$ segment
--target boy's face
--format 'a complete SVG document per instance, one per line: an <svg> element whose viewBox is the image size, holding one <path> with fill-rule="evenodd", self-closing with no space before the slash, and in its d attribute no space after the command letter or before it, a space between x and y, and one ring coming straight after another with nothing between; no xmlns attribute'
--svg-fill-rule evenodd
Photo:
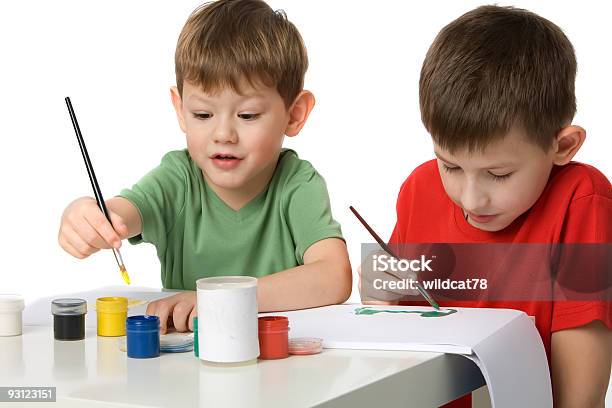
<svg viewBox="0 0 612 408"><path fill-rule="evenodd" d="M529 142L523 132L513 128L501 141L491 144L482 152L470 153L464 150L452 154L433 142L440 174L446 192L455 203L462 208L468 222L476 228L487 231L498 231L504 229L534 204L541 194L548 180L553 164L554 150L544 151L541 147Z"/></svg>
<svg viewBox="0 0 612 408"><path fill-rule="evenodd" d="M245 85L241 88L245 95L240 95L228 87L214 94L204 93L201 88L185 82L181 99L177 94L173 95L181 128L186 134L188 150L192 158L201 169L206 180L216 193L223 198L229 194L235 197L253 197L264 189L273 174L281 149L286 127L290 118L283 100L276 89L262 86L257 88Z"/></svg>

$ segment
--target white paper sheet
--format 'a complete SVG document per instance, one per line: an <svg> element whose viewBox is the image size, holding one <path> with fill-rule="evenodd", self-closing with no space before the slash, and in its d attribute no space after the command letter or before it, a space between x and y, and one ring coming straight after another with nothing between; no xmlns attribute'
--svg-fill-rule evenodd
<svg viewBox="0 0 612 408"><path fill-rule="evenodd" d="M488 386L493 407L552 407L552 394L548 364L543 344L533 323L524 312L506 309L481 309L457 308L457 313L442 317L425 317L412 313L381 313L369 315L358 315L354 311L364 305L353 305L330 306L312 309L274 314L288 316L290 323L290 337L322 337L324 348L397 350L441 352L464 355L474 361L481 370ZM409 312L434 310L427 307L392 306L370 306L371 309Z"/></svg>
<svg viewBox="0 0 612 408"><path fill-rule="evenodd" d="M129 305L128 315L144 315L148 302L175 294L180 292L139 287L123 286L112 286L85 292L73 293L57 295L51 297L39 299L30 304L26 305L23 315L23 324L34 326L53 326L53 317L51 313L51 301L60 298L70 298L75 297L87 300L86 328L97 328L97 322L95 306L97 298L117 296L127 297L130 302L135 301L141 301L133 306Z"/></svg>

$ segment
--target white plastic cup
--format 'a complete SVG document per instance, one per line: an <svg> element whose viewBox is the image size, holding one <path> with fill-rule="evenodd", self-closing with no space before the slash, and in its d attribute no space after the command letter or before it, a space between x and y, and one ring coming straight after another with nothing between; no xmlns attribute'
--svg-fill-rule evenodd
<svg viewBox="0 0 612 408"><path fill-rule="evenodd" d="M17 336L22 334L22 312L25 306L24 300L21 296L8 294L0 294L0 336Z"/></svg>
<svg viewBox="0 0 612 408"><path fill-rule="evenodd" d="M206 362L230 364L255 362L259 355L257 289L257 279L252 277L238 276L203 278L196 281L197 289L198 326L199 358Z"/></svg>

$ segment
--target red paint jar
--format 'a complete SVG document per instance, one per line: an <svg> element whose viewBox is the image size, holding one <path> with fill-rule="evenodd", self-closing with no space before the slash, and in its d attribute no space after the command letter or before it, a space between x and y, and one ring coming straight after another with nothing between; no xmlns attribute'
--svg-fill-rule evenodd
<svg viewBox="0 0 612 408"><path fill-rule="evenodd" d="M287 317L281 316L265 316L263 317L259 317L258 322L259 335L260 359L280 359L287 358L289 354L288 349L288 340L289 322Z"/></svg>

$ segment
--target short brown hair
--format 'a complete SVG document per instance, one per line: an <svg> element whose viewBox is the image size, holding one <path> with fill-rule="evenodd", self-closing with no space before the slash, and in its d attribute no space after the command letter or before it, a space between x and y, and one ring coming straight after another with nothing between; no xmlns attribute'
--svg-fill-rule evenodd
<svg viewBox="0 0 612 408"><path fill-rule="evenodd" d="M307 53L302 39L297 29L287 18L283 11L274 11L265 2L258 0L220 0L201 5L191 14L184 26L178 40L175 56L175 67L177 86L181 95L185 81L201 86L206 92L213 92L227 86L239 93L242 79L254 86L261 84L276 88L288 108L303 88L304 77L308 66Z"/></svg>
<svg viewBox="0 0 612 408"><path fill-rule="evenodd" d="M574 87L576 71L576 59L572 45L560 28L548 20L528 11L511 7L482 6L463 15L442 29L428 51L421 70L419 92L422 121L436 143L451 152L462 149L482 151L488 144L504 137L513 126L517 126L526 132L530 141L548 150L556 133L574 116L576 109Z"/></svg>

